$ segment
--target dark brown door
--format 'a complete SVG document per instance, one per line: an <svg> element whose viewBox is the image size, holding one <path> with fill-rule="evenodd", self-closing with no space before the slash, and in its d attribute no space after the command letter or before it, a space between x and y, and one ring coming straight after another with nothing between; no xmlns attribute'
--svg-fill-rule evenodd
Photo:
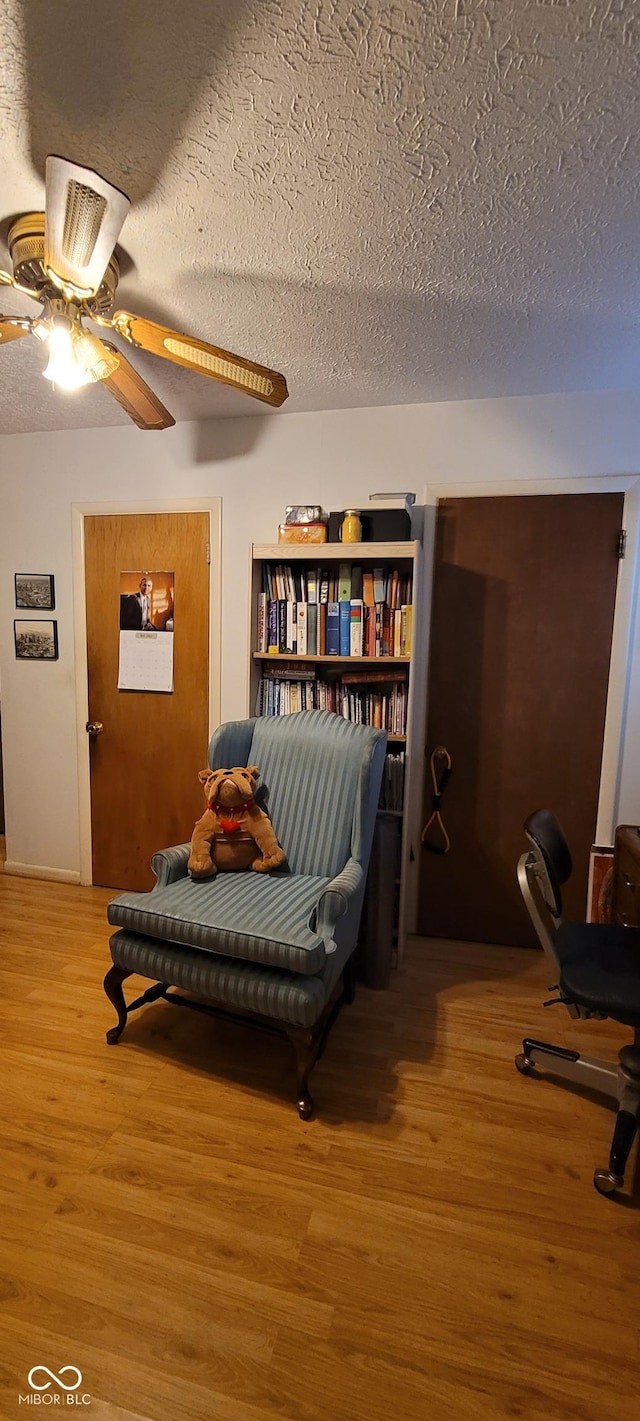
<svg viewBox="0 0 640 1421"><path fill-rule="evenodd" d="M436 745L447 746L454 766L441 806L452 848L441 857L422 847L419 929L425 935L526 946L535 942L515 880L517 860L527 843L521 827L528 814L541 806L555 810L566 832L574 861L574 874L564 893L566 917L585 920L589 852L595 832L623 506L622 494L444 499L438 509L428 701L425 820L430 812L432 796L427 759Z"/></svg>
<svg viewBox="0 0 640 1421"><path fill-rule="evenodd" d="M196 774L206 763L209 722L209 569L207 557L209 514L193 513L98 516L85 518L85 564L90 722L102 724L102 732L91 739L91 790L93 882L115 888L146 889L154 884L149 858L157 849L188 840L202 809L202 792ZM117 689L118 678L121 574L132 569L175 574L175 607L168 603L167 580L157 577L150 594L155 598L151 612L154 625L166 627L167 615L174 611L174 690L168 693Z"/></svg>

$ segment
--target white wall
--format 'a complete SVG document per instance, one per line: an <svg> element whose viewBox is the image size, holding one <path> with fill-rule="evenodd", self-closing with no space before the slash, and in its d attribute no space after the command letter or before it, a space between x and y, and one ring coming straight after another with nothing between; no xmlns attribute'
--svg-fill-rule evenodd
<svg viewBox="0 0 640 1421"><path fill-rule="evenodd" d="M426 483L579 477L587 475L636 473L640 464L640 407L636 396L604 393L271 416L183 425L159 434L143 434L132 427L0 437L0 688L2 700L8 858L19 863L77 872L79 868L78 792L76 759L71 552L71 503L220 495L223 500L222 718L243 717L247 712L248 624L248 551L251 541L273 541L286 502L321 501L326 508L350 506L379 490L410 487L420 496ZM16 662L13 652L13 573L17 570L55 573L60 659L56 664ZM631 676L625 759L629 776L622 789L626 817L640 822L640 625Z"/></svg>

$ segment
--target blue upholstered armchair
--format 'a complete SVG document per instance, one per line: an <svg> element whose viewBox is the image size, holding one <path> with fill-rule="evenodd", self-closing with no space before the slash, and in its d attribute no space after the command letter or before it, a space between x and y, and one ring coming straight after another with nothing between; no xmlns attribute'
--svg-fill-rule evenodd
<svg viewBox="0 0 640 1421"><path fill-rule="evenodd" d="M109 922L119 929L109 940L113 964L105 979L105 990L118 1015L118 1024L106 1034L111 1045L120 1039L129 1012L156 998L236 1017L287 1034L296 1050L298 1111L303 1119L314 1113L307 1080L342 1003L353 999L353 962L384 761L387 735L370 727L356 726L328 712L306 711L291 716L226 723L217 730L210 743L209 762L212 769L254 764L261 769L261 798L288 859L285 867L271 874L231 873L202 881L192 880L187 874L188 844L158 852L151 861L158 882L150 893L129 892L117 897L108 908ZM127 1007L121 984L133 972L152 979L155 985Z"/></svg>

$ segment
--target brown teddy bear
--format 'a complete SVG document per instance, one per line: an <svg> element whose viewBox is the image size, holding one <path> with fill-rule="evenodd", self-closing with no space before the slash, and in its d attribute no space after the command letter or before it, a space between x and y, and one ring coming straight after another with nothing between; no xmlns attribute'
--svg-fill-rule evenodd
<svg viewBox="0 0 640 1421"><path fill-rule="evenodd" d="M285 860L285 853L279 845L268 816L255 804L254 791L261 772L255 766L199 771L199 780L203 785L208 808L194 827L188 869L192 878L209 878L221 870L225 872L251 869L257 872L267 872L280 866Z"/></svg>

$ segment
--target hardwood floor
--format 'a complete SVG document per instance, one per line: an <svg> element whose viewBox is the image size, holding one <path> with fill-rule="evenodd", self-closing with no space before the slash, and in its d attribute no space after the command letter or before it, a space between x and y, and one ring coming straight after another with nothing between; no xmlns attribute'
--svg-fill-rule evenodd
<svg viewBox="0 0 640 1421"><path fill-rule="evenodd" d="M157 1003L133 1019L117 1048L103 1042L113 1015L100 986L108 963L107 892L0 876L0 1023L3 1051L0 1157L0 1416L14 1420L32 1367L79 1367L93 1418L127 1421L484 1421L517 1416L528 1421L612 1421L638 1414L638 1195L613 1203L595 1195L592 1168L607 1159L612 1117L604 1107L562 1087L516 1075L512 1056L525 1032L607 1056L616 1052L626 1033L610 1025L574 1025L561 1010L542 1011L548 976L538 953L416 940L389 993L358 992L355 1005L344 1011L314 1078L319 1120L303 1125L292 1104L292 1063L285 1045Z"/></svg>

